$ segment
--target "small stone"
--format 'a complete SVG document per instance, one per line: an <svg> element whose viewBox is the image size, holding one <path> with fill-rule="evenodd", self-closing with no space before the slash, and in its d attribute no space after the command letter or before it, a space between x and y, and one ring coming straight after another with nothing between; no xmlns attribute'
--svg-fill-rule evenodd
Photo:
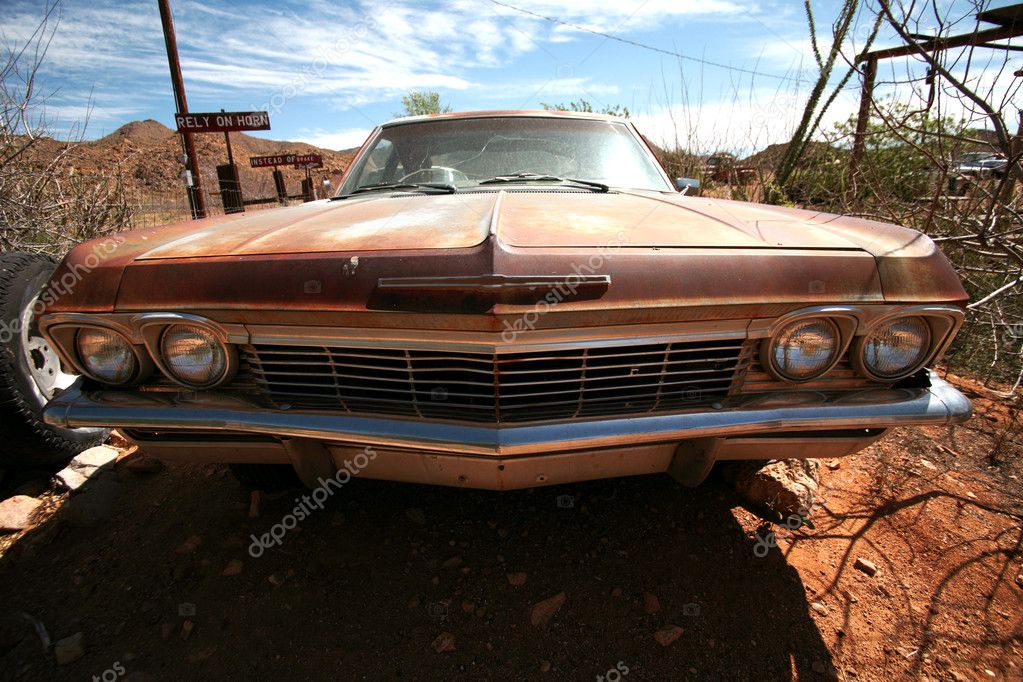
<svg viewBox="0 0 1023 682"><path fill-rule="evenodd" d="M222 576L226 577L239 575L243 571L244 563L241 561L233 558L225 567L222 572Z"/></svg>
<svg viewBox="0 0 1023 682"><path fill-rule="evenodd" d="M260 514L264 496L263 492L258 490L253 490L250 494L250 501L248 515L249 518L258 518Z"/></svg>
<svg viewBox="0 0 1023 682"><path fill-rule="evenodd" d="M28 528L31 524L31 519L42 503L37 499L23 495L17 495L0 502L0 531L16 531Z"/></svg>
<svg viewBox="0 0 1023 682"><path fill-rule="evenodd" d="M811 609L821 615L827 615L828 611L827 607L823 604L819 602L814 602L810 604Z"/></svg>
<svg viewBox="0 0 1023 682"><path fill-rule="evenodd" d="M111 465L116 461L120 451L112 447L102 445L87 449L73 458L69 463L69 467L77 471L88 470L87 477L96 470Z"/></svg>
<svg viewBox="0 0 1023 682"><path fill-rule="evenodd" d="M841 462L838 460L833 460L827 464L828 470L838 470L841 466Z"/></svg>
<svg viewBox="0 0 1023 682"><path fill-rule="evenodd" d="M544 659L540 661L540 671L543 673L547 673L551 671L552 665L549 660Z"/></svg>
<svg viewBox="0 0 1023 682"><path fill-rule="evenodd" d="M475 610L475 616L478 618L482 618L486 615L487 609L484 607L480 607Z"/></svg>
<svg viewBox="0 0 1023 682"><path fill-rule="evenodd" d="M623 594L623 590L619 587L614 587L611 591L610 595L615 598L620 598Z"/></svg>
<svg viewBox="0 0 1023 682"><path fill-rule="evenodd" d="M654 639L663 647L669 646L679 639L684 632L683 628L672 625L659 630L654 633Z"/></svg>
<svg viewBox="0 0 1023 682"><path fill-rule="evenodd" d="M1019 573L1015 578L1015 581L1018 586L1022 588L1023 588L1023 573Z"/></svg>
<svg viewBox="0 0 1023 682"><path fill-rule="evenodd" d="M660 612L661 606L657 597L653 594L649 592L644 592L643 594L644 608L645 612L650 615L654 615Z"/></svg>
<svg viewBox="0 0 1023 682"><path fill-rule="evenodd" d="M565 592L561 592L553 596L536 604L531 609L530 618L532 626L543 626L547 625L553 616L559 611L566 601L567 597Z"/></svg>
<svg viewBox="0 0 1023 682"><path fill-rule="evenodd" d="M442 632L431 644L432 648L438 653L452 652L456 651L456 645L455 636L449 632Z"/></svg>
<svg viewBox="0 0 1023 682"><path fill-rule="evenodd" d="M417 525L426 525L426 520L425 514L421 509L415 508L410 508L405 510L405 514L408 519Z"/></svg>
<svg viewBox="0 0 1023 682"><path fill-rule="evenodd" d="M459 556L454 556L443 562L442 567L447 569L456 568L460 567L463 562L462 558Z"/></svg>
<svg viewBox="0 0 1023 682"><path fill-rule="evenodd" d="M971 492L967 492L966 495L971 499L977 499L977 497L975 493Z"/></svg>
<svg viewBox="0 0 1023 682"><path fill-rule="evenodd" d="M476 609L475 603L468 601L463 601L461 605L462 611L468 614L473 614Z"/></svg>
<svg viewBox="0 0 1023 682"><path fill-rule="evenodd" d="M165 466L161 460L146 456L137 456L130 459L125 462L125 466L128 471L139 474L154 474L159 473L164 470Z"/></svg>
<svg viewBox="0 0 1023 682"><path fill-rule="evenodd" d="M197 535L193 535L175 549L175 553L179 555L184 555L193 554L203 543L202 537Z"/></svg>
<svg viewBox="0 0 1023 682"><path fill-rule="evenodd" d="M181 640L188 640L192 633L194 629L194 622L190 620L185 620L182 624L181 632L179 636Z"/></svg>
<svg viewBox="0 0 1023 682"><path fill-rule="evenodd" d="M275 574L271 574L268 578L268 582L270 582L274 587L279 587L283 584L283 580Z"/></svg>
<svg viewBox="0 0 1023 682"><path fill-rule="evenodd" d="M84 656L85 652L83 644L83 634L80 632L66 638L56 641L53 646L53 653L56 660L59 665L65 665L75 661Z"/></svg>
<svg viewBox="0 0 1023 682"><path fill-rule="evenodd" d="M169 640L172 636L176 628L175 624L170 622L165 622L161 624L161 639L165 640Z"/></svg>
<svg viewBox="0 0 1023 682"><path fill-rule="evenodd" d="M516 587L524 585L527 581L528 574L525 572L515 572L507 574L507 579L509 584Z"/></svg>
<svg viewBox="0 0 1023 682"><path fill-rule="evenodd" d="M55 475L55 483L58 488L71 492L76 492L84 486L88 480L87 476L71 468L64 468Z"/></svg>
<svg viewBox="0 0 1023 682"><path fill-rule="evenodd" d="M859 556L854 563L854 567L872 578L877 573L878 569L874 563Z"/></svg>

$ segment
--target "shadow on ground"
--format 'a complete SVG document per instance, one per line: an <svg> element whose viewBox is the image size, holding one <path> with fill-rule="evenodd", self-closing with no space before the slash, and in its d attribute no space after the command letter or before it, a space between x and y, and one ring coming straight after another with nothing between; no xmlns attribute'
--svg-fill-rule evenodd
<svg viewBox="0 0 1023 682"><path fill-rule="evenodd" d="M829 653L809 612L804 586L777 550L761 559L731 512L739 503L723 485L712 481L696 490L681 489L665 476L654 476L505 493L438 488L372 481L351 482L258 559L248 555L251 534L263 534L293 510L296 492L266 501L258 518L248 519L248 495L219 467L180 466L146 478L119 470L108 475L117 503L112 517L88 528L74 510L61 510L13 547L0 562L0 603L6 614L26 613L43 624L54 640L83 632L85 656L62 667L45 655L30 624L9 619L0 639L0 677L18 679L87 679L118 667L140 679L220 678L451 680L619 679L616 669L628 680L712 679L823 679L834 674ZM564 591L568 600L545 628L530 624L530 605ZM685 629L676 643L663 648L652 635L670 624ZM456 651L438 654L430 645L443 631L453 634ZM644 591L656 595L661 610L651 616L644 607ZM231 560L245 562L240 575L221 575ZM526 584L513 587L506 574L525 571ZM191 553L185 544L192 535L203 540ZM181 636L185 619L195 624L187 640Z"/></svg>

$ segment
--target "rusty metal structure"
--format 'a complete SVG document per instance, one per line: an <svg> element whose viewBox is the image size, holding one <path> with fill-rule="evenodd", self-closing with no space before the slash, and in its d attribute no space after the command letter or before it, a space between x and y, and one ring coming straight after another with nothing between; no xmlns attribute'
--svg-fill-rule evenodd
<svg viewBox="0 0 1023 682"><path fill-rule="evenodd" d="M877 50L861 55L857 62L862 64L863 80L852 152L850 160L850 176L854 176L859 167L865 150L866 136L879 62L894 58L910 56L931 52L938 52L963 47L973 47L1004 50L1019 50L1023 48L994 42L1023 36L1023 3L981 11L977 15L978 22L993 24L997 27L954 36L941 36L927 39L911 44Z"/></svg>

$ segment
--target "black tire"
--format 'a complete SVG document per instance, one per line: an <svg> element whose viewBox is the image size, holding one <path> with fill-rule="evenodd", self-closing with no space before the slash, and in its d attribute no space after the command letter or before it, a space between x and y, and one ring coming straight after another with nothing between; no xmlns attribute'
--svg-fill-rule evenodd
<svg viewBox="0 0 1023 682"><path fill-rule="evenodd" d="M237 463L228 465L235 478L245 487L255 490L271 492L304 487L292 466L287 464L246 464Z"/></svg>
<svg viewBox="0 0 1023 682"><path fill-rule="evenodd" d="M47 283L56 265L53 259L45 255L21 253L1 253L0 258L0 376L0 453L0 469L57 468L83 450L101 443L106 439L107 431L100 429L63 429L46 425L41 418L42 409L49 398L42 393L38 382L34 379L22 329L23 315ZM33 321L29 320L28 331L33 343L42 342ZM53 362L35 365L46 371ZM38 357L36 350L31 357Z"/></svg>

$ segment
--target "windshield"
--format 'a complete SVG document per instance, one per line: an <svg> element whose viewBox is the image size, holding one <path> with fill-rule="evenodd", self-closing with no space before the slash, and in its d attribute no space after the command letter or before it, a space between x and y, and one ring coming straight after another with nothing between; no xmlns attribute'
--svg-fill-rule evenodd
<svg viewBox="0 0 1023 682"><path fill-rule="evenodd" d="M480 186L493 187L487 180L502 179L501 187L517 183L549 183L565 180L585 181L617 187L667 192L672 191L653 160L627 125L611 121L541 117L497 117L436 120L392 126L382 129L338 193L343 196L365 187L397 184L442 183L460 189Z"/></svg>

